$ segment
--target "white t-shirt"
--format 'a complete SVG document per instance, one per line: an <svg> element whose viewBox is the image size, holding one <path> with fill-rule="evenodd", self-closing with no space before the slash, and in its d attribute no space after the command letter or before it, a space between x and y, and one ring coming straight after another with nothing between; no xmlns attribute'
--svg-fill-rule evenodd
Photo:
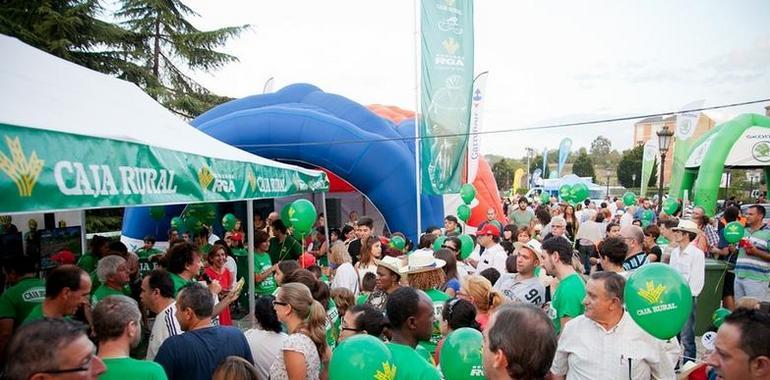
<svg viewBox="0 0 770 380"><path fill-rule="evenodd" d="M159 313L156 317L153 324L148 344L146 360L153 361L161 345L168 337L177 335L183 332L175 315L176 311L175 302L173 302Z"/></svg>
<svg viewBox="0 0 770 380"><path fill-rule="evenodd" d="M248 329L244 334L251 350L255 367L260 376L259 379L269 379L269 367L277 360L282 360L281 353L281 349L283 342L288 336L284 333L279 333L258 329Z"/></svg>
<svg viewBox="0 0 770 380"><path fill-rule="evenodd" d="M475 273L479 273L484 270L490 267L494 267L501 274L506 273L506 263L507 255L504 249L498 244L493 245L493 246L486 248L480 257Z"/></svg>
<svg viewBox="0 0 770 380"><path fill-rule="evenodd" d="M357 272L351 263L347 262L337 267L331 285L331 289L344 287L350 290L354 294L354 298L357 297L359 290L359 280Z"/></svg>

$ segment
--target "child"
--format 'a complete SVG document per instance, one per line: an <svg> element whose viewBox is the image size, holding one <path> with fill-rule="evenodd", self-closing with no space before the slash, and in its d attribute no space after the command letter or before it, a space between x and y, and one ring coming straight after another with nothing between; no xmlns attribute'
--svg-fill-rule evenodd
<svg viewBox="0 0 770 380"><path fill-rule="evenodd" d="M366 273L363 278L362 285L362 290L359 295L357 301L356 299L356 304L364 304L368 297L373 292L376 285L376 275L373 273Z"/></svg>

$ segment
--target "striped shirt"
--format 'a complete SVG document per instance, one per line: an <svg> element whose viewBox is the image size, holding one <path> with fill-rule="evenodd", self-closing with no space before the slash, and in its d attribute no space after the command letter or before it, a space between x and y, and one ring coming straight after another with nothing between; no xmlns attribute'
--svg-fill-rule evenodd
<svg viewBox="0 0 770 380"><path fill-rule="evenodd" d="M758 257L747 255L744 248L740 248L737 259L735 269L735 273L736 277L765 282L770 282L770 262L763 260ZM767 225L763 225L760 229L753 231L746 227L744 238L748 239L754 247L768 253L768 240L770 240L770 229Z"/></svg>
<svg viewBox="0 0 770 380"><path fill-rule="evenodd" d="M643 252L639 252L625 259L623 263L623 267L625 271L633 271L647 263L647 254Z"/></svg>
<svg viewBox="0 0 770 380"><path fill-rule="evenodd" d="M175 302L173 302L169 305L156 316L151 332L148 347L146 360L153 360L157 354L159 349L162 344L168 337L177 335L183 332L175 315L176 311Z"/></svg>

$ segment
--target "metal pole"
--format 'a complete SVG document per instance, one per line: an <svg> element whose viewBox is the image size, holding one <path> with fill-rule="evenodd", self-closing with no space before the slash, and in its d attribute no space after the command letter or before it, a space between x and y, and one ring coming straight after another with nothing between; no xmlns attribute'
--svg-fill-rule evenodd
<svg viewBox="0 0 770 380"><path fill-rule="evenodd" d="M527 187L528 191L531 187L531 185L530 170L531 170L530 165L530 148L526 148L527 162Z"/></svg>
<svg viewBox="0 0 770 380"><path fill-rule="evenodd" d="M420 44L419 31L420 13L419 1L415 0L413 5L414 9L414 27L415 59L415 140L415 174L416 184L415 188L416 194L416 227L415 238L419 238L421 230L421 201L420 144L420 97Z"/></svg>
<svg viewBox="0 0 770 380"><path fill-rule="evenodd" d="M662 200L663 192L663 184L665 168L666 154L667 152L663 151L665 152L661 152L661 167L659 180L658 199L658 212L659 214L662 210L663 198Z"/></svg>
<svg viewBox="0 0 770 380"><path fill-rule="evenodd" d="M327 247L327 259L330 252L331 244L330 240L329 221L330 219L327 213L326 198L326 193L322 191L321 195L322 199L322 208L325 219L325 236ZM318 249L320 250L320 246Z"/></svg>
<svg viewBox="0 0 770 380"><path fill-rule="evenodd" d="M80 210L79 215L80 223L81 227L80 231L81 249L81 256L86 254L87 249L87 245L86 222L86 210ZM94 254L98 254L95 251Z"/></svg>
<svg viewBox="0 0 770 380"><path fill-rule="evenodd" d="M248 273L247 271L248 278L249 312L249 323L251 328L255 328L255 297L254 299L255 291L255 281L254 244L254 234L253 217L254 213L253 200L247 200L247 228L248 250L247 256L248 264Z"/></svg>

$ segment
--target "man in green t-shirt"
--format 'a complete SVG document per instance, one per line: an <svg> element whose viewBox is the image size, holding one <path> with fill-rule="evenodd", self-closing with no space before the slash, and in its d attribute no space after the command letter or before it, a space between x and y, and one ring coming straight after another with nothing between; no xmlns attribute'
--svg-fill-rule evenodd
<svg viewBox="0 0 770 380"><path fill-rule="evenodd" d="M50 272L46 280L45 290L46 294L44 301L33 308L29 313L23 323L27 323L45 318L59 318L71 316L82 306L88 304L91 287L91 280L87 273L77 266L71 265L63 265L56 268Z"/></svg>
<svg viewBox="0 0 770 380"><path fill-rule="evenodd" d="M128 266L125 259L119 256L111 255L101 259L98 264L97 269L97 274L101 284L93 294L91 298L91 305L94 306L103 298L110 295L125 295L124 290L125 286L130 280Z"/></svg>
<svg viewBox="0 0 770 380"><path fill-rule="evenodd" d="M141 277L143 277L147 274L153 269L150 260L151 257L162 253L164 252L154 247L156 241L155 237L151 235L147 235L144 239L144 245L135 252L139 258L139 272Z"/></svg>
<svg viewBox="0 0 770 380"><path fill-rule="evenodd" d="M202 267L201 258L193 245L186 242L182 242L174 245L168 252L167 269L171 276L174 287L174 298L180 289L191 282L195 282L197 277L200 273Z"/></svg>
<svg viewBox="0 0 770 380"><path fill-rule="evenodd" d="M91 250L87 252L78 260L77 265L88 273L92 272L96 269L98 260L109 252L109 244L110 240L107 238L96 234L92 239L90 244Z"/></svg>
<svg viewBox="0 0 770 380"><path fill-rule="evenodd" d="M278 219L273 222L272 229L275 236L270 239L268 252L272 263L278 263L284 260L297 260L302 253L302 246L295 238L288 234L288 230L282 220Z"/></svg>
<svg viewBox="0 0 770 380"><path fill-rule="evenodd" d="M45 282L37 277L35 265L35 260L27 256L21 256L7 262L3 268L8 282L14 285L7 289L0 296L0 357L4 357L4 349L15 328L18 328L34 307L42 303L45 297Z"/></svg>
<svg viewBox="0 0 770 380"><path fill-rule="evenodd" d="M441 379L440 374L427 358L421 356L415 350L419 341L425 341L430 339L433 329L433 308L432 301L425 292L409 287L402 287L390 294L386 307L386 314L391 326L390 331L392 335L391 342L386 344L392 355L396 368L396 380L409 380L414 379L426 380Z"/></svg>
<svg viewBox="0 0 770 380"><path fill-rule="evenodd" d="M556 237L544 241L542 245L543 255L541 261L548 274L555 276L560 280L548 309L548 313L554 324L556 333L559 334L566 323L571 319L583 314L584 310L583 300L586 294L585 283L582 278L575 270L572 264L573 250L569 242L565 239Z"/></svg>
<svg viewBox="0 0 770 380"><path fill-rule="evenodd" d="M99 356L103 361L107 369L105 373L100 376L100 380L122 379L141 379L160 380L168 378L160 364L150 361L135 360L129 357L130 350L138 345L142 338L141 319L141 314L135 301L125 296L119 295L112 295L104 298L93 310L94 331L99 342Z"/></svg>
<svg viewBox="0 0 770 380"><path fill-rule="evenodd" d="M514 224L520 228L524 227L529 228L533 227L535 218L534 212L528 208L529 205L526 197L521 197L518 202L518 207L516 208L511 207L512 210L509 213L509 218L512 224Z"/></svg>
<svg viewBox="0 0 770 380"><path fill-rule="evenodd" d="M270 256L267 252L269 247L269 235L264 231L255 231L254 239L255 243L254 264L256 288L257 295L272 295L275 291L277 287L274 277L274 273L275 269Z"/></svg>

